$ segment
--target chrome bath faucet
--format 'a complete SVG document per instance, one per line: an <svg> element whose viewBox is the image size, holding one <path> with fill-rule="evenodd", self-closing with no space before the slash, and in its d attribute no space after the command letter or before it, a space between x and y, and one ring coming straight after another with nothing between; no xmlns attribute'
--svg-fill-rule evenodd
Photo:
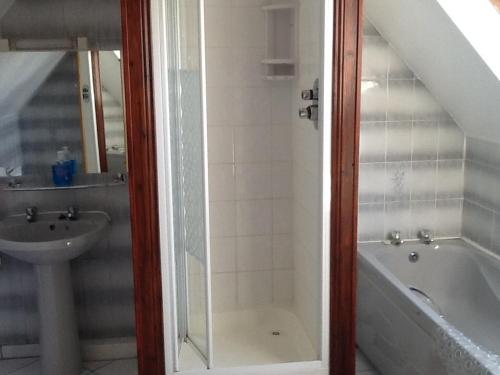
<svg viewBox="0 0 500 375"><path fill-rule="evenodd" d="M426 229L423 229L419 231L417 235L419 240L423 243L429 245L427 244L431 244L434 240L432 237L431 231Z"/></svg>
<svg viewBox="0 0 500 375"><path fill-rule="evenodd" d="M401 237L401 235L400 231L392 231L391 233L390 231L389 237L390 243L393 245L398 246L404 243L404 241Z"/></svg>

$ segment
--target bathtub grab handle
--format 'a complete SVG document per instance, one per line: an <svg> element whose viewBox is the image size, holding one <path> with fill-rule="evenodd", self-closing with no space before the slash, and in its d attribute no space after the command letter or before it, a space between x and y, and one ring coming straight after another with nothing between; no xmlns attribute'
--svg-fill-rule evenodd
<svg viewBox="0 0 500 375"><path fill-rule="evenodd" d="M412 286L408 286L409 290L416 293L420 295L426 299L431 306L435 307L440 317L444 318L444 315L441 310L431 297L426 293L420 289L416 287Z"/></svg>

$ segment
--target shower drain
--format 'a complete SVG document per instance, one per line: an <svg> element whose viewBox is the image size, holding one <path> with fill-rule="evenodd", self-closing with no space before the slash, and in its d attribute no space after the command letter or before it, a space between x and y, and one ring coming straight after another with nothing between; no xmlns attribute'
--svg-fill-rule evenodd
<svg viewBox="0 0 500 375"><path fill-rule="evenodd" d="M278 336L282 333L279 331L272 331L272 335L274 336Z"/></svg>

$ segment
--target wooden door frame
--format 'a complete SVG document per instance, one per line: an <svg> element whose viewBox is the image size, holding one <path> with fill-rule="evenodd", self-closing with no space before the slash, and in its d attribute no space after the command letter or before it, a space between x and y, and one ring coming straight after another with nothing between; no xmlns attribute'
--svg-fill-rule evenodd
<svg viewBox="0 0 500 375"><path fill-rule="evenodd" d="M130 205L133 255L137 350L139 375L164 375L165 371L161 268L160 249L160 238L155 127L154 118L154 93L153 89L150 5L150 0L121 0L122 21L124 96L129 174Z"/></svg>
<svg viewBox="0 0 500 375"><path fill-rule="evenodd" d="M151 37L150 0L121 0L123 36L123 65L129 172L136 314L136 326L139 374L156 375L165 375L163 318L162 313L162 288L160 255L156 145L154 114ZM355 336L356 314L356 276L359 146L363 0L335 0L334 10L333 81L332 151L331 160L332 171L330 293L330 352L329 359L331 375L354 375L356 351Z"/></svg>
<svg viewBox="0 0 500 375"><path fill-rule="evenodd" d="M356 297L357 275L357 236L359 153L361 69L363 26L363 0L335 0L333 62L332 149L331 163L332 169L331 213L330 294L330 375L354 375L356 358Z"/></svg>

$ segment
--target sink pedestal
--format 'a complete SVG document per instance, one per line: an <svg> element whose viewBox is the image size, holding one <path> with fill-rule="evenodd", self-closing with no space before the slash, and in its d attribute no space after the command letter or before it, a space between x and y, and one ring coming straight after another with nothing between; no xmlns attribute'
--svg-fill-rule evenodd
<svg viewBox="0 0 500 375"><path fill-rule="evenodd" d="M81 371L81 361L80 348L70 269L68 261L45 265L35 265L35 269L38 279L38 304L40 323L40 341L41 375L79 375Z"/></svg>
<svg viewBox="0 0 500 375"><path fill-rule="evenodd" d="M12 215L0 221L0 251L16 259L33 264L38 280L38 304L40 328L40 341L41 375L79 375L81 370L81 356L69 261L83 254L107 235L111 221L109 215L104 212L81 212L77 220L60 220L62 212L39 213L35 222L27 222L25 215Z"/></svg>

